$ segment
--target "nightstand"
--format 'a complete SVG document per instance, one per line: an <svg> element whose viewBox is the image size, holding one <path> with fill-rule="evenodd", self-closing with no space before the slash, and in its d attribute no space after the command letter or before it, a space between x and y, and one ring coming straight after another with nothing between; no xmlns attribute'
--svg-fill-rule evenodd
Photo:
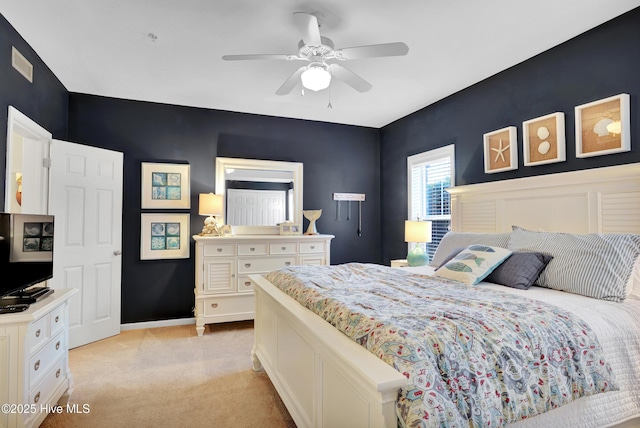
<svg viewBox="0 0 640 428"><path fill-rule="evenodd" d="M391 267L397 268L406 267L408 266L408 263L406 259L401 259L403 260L391 260Z"/></svg>

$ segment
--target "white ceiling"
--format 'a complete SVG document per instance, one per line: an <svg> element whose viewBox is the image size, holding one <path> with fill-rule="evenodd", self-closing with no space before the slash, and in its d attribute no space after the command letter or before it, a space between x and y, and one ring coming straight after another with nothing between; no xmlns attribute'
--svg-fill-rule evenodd
<svg viewBox="0 0 640 428"><path fill-rule="evenodd" d="M498 0L331 0L327 1L257 0L0 0L0 11L39 55L69 91L119 98L357 125L379 128L565 41L640 5L640 0L538 0L534 1ZM360 93L334 78L329 89L316 93L296 89L284 97L274 93L300 63L293 61L222 61L224 54L275 53L296 53L300 35L293 24L292 13L299 11L313 13L319 18L322 35L332 39L337 48L402 41L409 45L409 54L403 57L373 58L348 61L345 65L374 86L369 92Z"/></svg>

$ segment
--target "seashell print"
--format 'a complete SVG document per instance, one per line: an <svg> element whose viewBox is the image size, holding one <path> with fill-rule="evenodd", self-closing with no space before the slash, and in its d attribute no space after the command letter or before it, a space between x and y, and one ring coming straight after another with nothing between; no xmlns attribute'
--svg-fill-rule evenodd
<svg viewBox="0 0 640 428"><path fill-rule="evenodd" d="M550 143L547 141L542 141L544 142L540 143L537 149L540 154L544 155L548 153L551 147Z"/></svg>
<svg viewBox="0 0 640 428"><path fill-rule="evenodd" d="M445 265L445 267L449 270L457 272L472 272L471 268L465 264L460 262L452 262Z"/></svg>

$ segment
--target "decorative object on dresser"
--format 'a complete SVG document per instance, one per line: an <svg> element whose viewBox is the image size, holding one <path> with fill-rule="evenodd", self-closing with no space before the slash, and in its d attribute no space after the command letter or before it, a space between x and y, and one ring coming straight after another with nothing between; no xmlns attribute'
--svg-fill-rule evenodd
<svg viewBox="0 0 640 428"><path fill-rule="evenodd" d="M422 266L428 263L428 256L419 244L431 242L432 238L432 225L431 221L405 221L405 242L415 244L412 250L408 252L407 259L408 266Z"/></svg>
<svg viewBox="0 0 640 428"><path fill-rule="evenodd" d="M0 386L0 401L8 411L0 412L0 427L38 427L53 407L57 405L66 406L72 391L73 380L68 365L68 301L78 290L74 288L69 289L58 289L52 294L34 303L24 312L0 315Z"/></svg>
<svg viewBox="0 0 640 428"><path fill-rule="evenodd" d="M484 157L485 173L494 173L517 169L518 168L517 155L517 127L511 126L498 130L484 134Z"/></svg>
<svg viewBox="0 0 640 428"><path fill-rule="evenodd" d="M265 274L273 270L295 265L330 265L330 245L334 235L240 235L213 237L196 235L192 237L196 242L195 308L196 330L199 336L204 335L204 324L254 319L255 311L255 299L253 285L248 276L252 274Z"/></svg>
<svg viewBox="0 0 640 428"><path fill-rule="evenodd" d="M297 235L301 234L302 229L300 225L295 223L289 222L284 222L286 223L282 223L279 225L280 231L280 235Z"/></svg>
<svg viewBox="0 0 640 428"><path fill-rule="evenodd" d="M532 166L565 161L566 157L565 127L564 122L564 113L558 112L523 122L523 154L525 166Z"/></svg>
<svg viewBox="0 0 640 428"><path fill-rule="evenodd" d="M141 247L140 260L189 258L189 214L141 214Z"/></svg>
<svg viewBox="0 0 640 428"><path fill-rule="evenodd" d="M157 208L170 209L190 209L190 164L184 164L158 163L146 162L141 162L141 179L142 193L141 208L146 209L153 209Z"/></svg>
<svg viewBox="0 0 640 428"><path fill-rule="evenodd" d="M306 219L310 222L305 235L314 235L318 234L316 226L316 222L320 217L322 213L322 209L317 210L303 210L303 214Z"/></svg>
<svg viewBox="0 0 640 428"><path fill-rule="evenodd" d="M220 216L224 214L224 203L223 196L210 193L201 193L199 196L199 215L208 216L205 220L201 235L213 235L215 236L224 235L224 230L217 222L215 216Z"/></svg>
<svg viewBox="0 0 640 428"><path fill-rule="evenodd" d="M630 151L631 147L630 130L630 98L627 93L614 96L575 107L576 157L581 158Z"/></svg>

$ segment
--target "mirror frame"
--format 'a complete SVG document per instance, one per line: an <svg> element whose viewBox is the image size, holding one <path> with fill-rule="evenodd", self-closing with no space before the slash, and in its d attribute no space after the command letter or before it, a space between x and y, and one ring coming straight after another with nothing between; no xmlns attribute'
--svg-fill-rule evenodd
<svg viewBox="0 0 640 428"><path fill-rule="evenodd" d="M303 190L303 163L299 162L291 162L236 158L217 157L215 165L215 174L216 178L215 189L215 193L224 196L225 206L225 212L226 210L225 179L226 168L238 169L271 170L292 172L294 185L293 192L294 197L293 208L294 217L293 222L297 224L302 228ZM264 234L279 234L279 226L232 226L233 234L237 235ZM217 219L224 225L225 219L224 215Z"/></svg>

